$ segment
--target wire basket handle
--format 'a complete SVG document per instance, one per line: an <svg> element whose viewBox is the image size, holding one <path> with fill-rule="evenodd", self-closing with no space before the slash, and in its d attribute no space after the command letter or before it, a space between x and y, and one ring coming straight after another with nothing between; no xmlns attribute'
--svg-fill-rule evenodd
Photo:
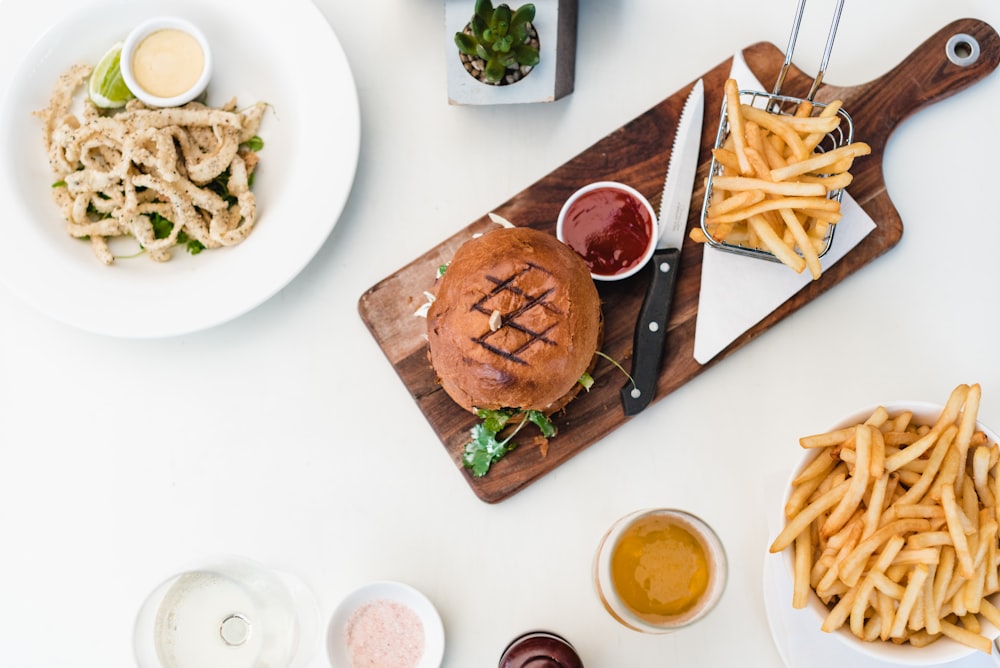
<svg viewBox="0 0 1000 668"><path fill-rule="evenodd" d="M845 0L838 0L830 28L826 45L821 62L819 70L805 99L812 102L815 95L821 83L829 61L835 39L836 33ZM798 0L796 12L785 55L785 59L774 86L773 95L779 95L791 63L805 6L806 0Z"/></svg>

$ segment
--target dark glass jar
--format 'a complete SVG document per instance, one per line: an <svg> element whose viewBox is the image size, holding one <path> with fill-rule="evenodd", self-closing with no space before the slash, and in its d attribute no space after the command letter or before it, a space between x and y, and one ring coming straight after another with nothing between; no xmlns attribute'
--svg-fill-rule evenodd
<svg viewBox="0 0 1000 668"><path fill-rule="evenodd" d="M553 633L545 631L534 631L523 635L515 639L504 651L499 662L499 668L584 668L582 661L571 644L563 638Z"/></svg>

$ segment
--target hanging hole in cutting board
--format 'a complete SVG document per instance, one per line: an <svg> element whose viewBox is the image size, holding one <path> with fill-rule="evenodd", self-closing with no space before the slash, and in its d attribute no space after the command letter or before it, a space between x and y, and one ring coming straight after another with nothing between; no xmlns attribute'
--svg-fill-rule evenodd
<svg viewBox="0 0 1000 668"><path fill-rule="evenodd" d="M978 41L973 37L967 34L961 33L952 36L948 41L946 45L946 52L949 60L953 63L959 66L967 66L972 64L978 60L980 53L980 47Z"/></svg>

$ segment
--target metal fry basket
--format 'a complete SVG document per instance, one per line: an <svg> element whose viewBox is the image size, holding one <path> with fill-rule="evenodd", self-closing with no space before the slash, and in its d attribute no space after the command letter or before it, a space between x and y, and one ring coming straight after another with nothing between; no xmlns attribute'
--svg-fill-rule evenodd
<svg viewBox="0 0 1000 668"><path fill-rule="evenodd" d="M814 97L822 82L832 49L843 6L845 0L838 0L830 27L827 41L819 69L806 97L794 97L781 94L781 90L790 67L804 10L806 0L799 0L783 64L771 93L751 90L739 90L740 102L775 114L795 115L803 104L810 104L810 116L819 115L828 105L814 101ZM714 152L709 172L701 214L701 228L707 242L713 247L726 251L779 263L778 258L770 251L748 245L736 244L716 239L710 234L706 224L707 213L712 200L714 177L722 174L723 166L715 159ZM826 152L852 143L854 132L853 121L846 110L839 108L836 113L840 118L840 124L822 139L816 148L815 152ZM724 95L720 115L720 121L714 149L723 148L730 131L726 108L726 100ZM829 224L817 254L821 257L830 249L837 224ZM841 188L828 191L827 198L842 201L843 192Z"/></svg>

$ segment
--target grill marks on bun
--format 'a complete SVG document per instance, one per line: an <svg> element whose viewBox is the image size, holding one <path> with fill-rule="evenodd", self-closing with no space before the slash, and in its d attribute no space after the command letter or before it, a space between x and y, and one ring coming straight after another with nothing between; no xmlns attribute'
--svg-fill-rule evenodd
<svg viewBox="0 0 1000 668"><path fill-rule="evenodd" d="M600 302L595 286L583 259L553 236L530 228L517 227L496 229L461 245L438 284L436 297L428 312L429 359L445 392L469 411L480 409L517 408L552 412L562 407L577 391L579 378L592 367L602 328Z"/></svg>
<svg viewBox="0 0 1000 668"><path fill-rule="evenodd" d="M489 274L484 277L488 283L492 283L497 286L472 305L471 309L487 316L486 331L472 340L490 352L512 362L525 365L531 364L523 355L534 345L558 346L557 342L546 335L559 325L564 313L549 297L555 292L555 287L550 287L537 294L528 294L518 286L527 272L535 271L549 273L545 268L528 261L525 268L513 275L501 279ZM528 321L535 309L541 309L546 314L543 318L544 327L539 330ZM523 338L523 342L508 348L492 342L516 341ZM494 313L500 313L500 327L494 329L490 323ZM506 312L501 307L510 308ZM510 297L504 301L503 296ZM512 329L516 334L511 336Z"/></svg>

